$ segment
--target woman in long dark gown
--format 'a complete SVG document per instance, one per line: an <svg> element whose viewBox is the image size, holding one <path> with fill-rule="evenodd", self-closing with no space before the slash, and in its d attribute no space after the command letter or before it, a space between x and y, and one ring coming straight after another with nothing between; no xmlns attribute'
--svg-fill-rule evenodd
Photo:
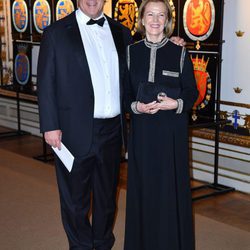
<svg viewBox="0 0 250 250"><path fill-rule="evenodd" d="M145 36L144 39L128 47L128 62L130 83L127 87L127 106L130 113L130 133L128 157L128 177L126 223L125 238L125 250L194 250L194 242L191 197L189 178L188 155L188 113L197 98L197 92L192 63L186 49L172 43L168 38L171 32L172 20L170 8L167 0L143 0L139 12L139 28Z"/></svg>

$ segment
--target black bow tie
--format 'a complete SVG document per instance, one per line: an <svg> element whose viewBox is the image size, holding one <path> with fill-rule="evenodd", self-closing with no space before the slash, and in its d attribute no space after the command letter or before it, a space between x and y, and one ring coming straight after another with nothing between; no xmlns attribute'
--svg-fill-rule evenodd
<svg viewBox="0 0 250 250"><path fill-rule="evenodd" d="M87 23L87 25L99 24L97 25L102 26L103 26L105 19L103 16L102 18L94 20L95 19L90 19Z"/></svg>

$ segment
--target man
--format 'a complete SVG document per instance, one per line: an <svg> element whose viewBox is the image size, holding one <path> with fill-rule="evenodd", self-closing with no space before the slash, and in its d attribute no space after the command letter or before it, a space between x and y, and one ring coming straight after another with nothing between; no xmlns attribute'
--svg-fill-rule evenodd
<svg viewBox="0 0 250 250"><path fill-rule="evenodd" d="M79 9L70 15L47 28L44 32L41 44L38 65L38 99L40 118L40 126L46 141L51 146L61 148L61 140L71 152L75 158L71 173L66 169L60 160L56 158L56 169L57 179L60 195L62 221L68 238L70 249L89 249L104 250L111 249L114 243L114 237L112 232L115 210L115 200L119 169L122 141L123 123L122 101L123 86L126 75L126 46L132 41L129 30L103 14L104 0L79 0ZM90 207L91 193L92 191L92 226L88 218ZM100 23L94 23L93 19L101 19Z"/></svg>
<svg viewBox="0 0 250 250"><path fill-rule="evenodd" d="M115 212L115 202L122 142L124 138L123 95L123 90L126 79L126 46L132 42L129 30L103 14L104 0L78 0L79 8L70 15L48 27L44 32L41 44L38 65L38 99L41 131L44 135L46 142L53 147L61 148L61 140L71 152L75 158L71 173L66 169L60 160L56 157L56 171L60 197L62 221L68 238L70 249L83 250L93 249L100 250L106 250L111 249L114 243L114 236L112 232ZM89 220L89 212L92 204L92 224Z"/></svg>

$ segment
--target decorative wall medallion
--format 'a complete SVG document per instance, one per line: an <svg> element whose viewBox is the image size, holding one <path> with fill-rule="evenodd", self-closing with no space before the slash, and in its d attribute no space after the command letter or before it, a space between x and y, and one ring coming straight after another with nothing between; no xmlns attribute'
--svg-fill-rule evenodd
<svg viewBox="0 0 250 250"><path fill-rule="evenodd" d="M241 117L240 118L240 114L238 110L234 110L232 113L232 118L234 119L233 124L234 129L238 129L238 124L239 126L238 121Z"/></svg>
<svg viewBox="0 0 250 250"><path fill-rule="evenodd" d="M60 0L57 2L56 9L56 20L62 19L63 18L73 12L75 8L74 9L74 5L72 1L70 0Z"/></svg>
<svg viewBox="0 0 250 250"><path fill-rule="evenodd" d="M214 28L215 18L215 7L213 1L214 0L187 0L185 3L183 13L183 23L185 32L190 39L194 41L203 41L207 39L210 35L212 32Z"/></svg>
<svg viewBox="0 0 250 250"><path fill-rule="evenodd" d="M244 122L245 120L243 127L244 125L244 128L248 129L250 133L250 115L246 115L244 118Z"/></svg>
<svg viewBox="0 0 250 250"><path fill-rule="evenodd" d="M238 87L235 87L233 88L235 93L240 94L242 90L242 89Z"/></svg>
<svg viewBox="0 0 250 250"><path fill-rule="evenodd" d="M26 2L23 0L16 0L13 2L12 9L12 18L13 24L16 30L21 33L26 31L28 23L28 10Z"/></svg>
<svg viewBox="0 0 250 250"><path fill-rule="evenodd" d="M228 111L224 111L220 110L219 115L220 119L223 120L227 121L229 117ZM222 129L225 125L226 124L221 124Z"/></svg>
<svg viewBox="0 0 250 250"><path fill-rule="evenodd" d="M245 32L244 32L240 30L235 32L237 37L242 37L243 36Z"/></svg>
<svg viewBox="0 0 250 250"><path fill-rule="evenodd" d="M24 85L27 84L28 81L30 76L30 63L29 59L27 55L27 45L23 44L17 46L18 52L14 60L14 68L15 76L17 81L20 85Z"/></svg>
<svg viewBox="0 0 250 250"><path fill-rule="evenodd" d="M220 119L224 119L225 120L230 121L221 126L222 130L228 132L233 133L244 136L247 136L250 143L250 115L246 114L242 114L236 109L231 112L225 111L220 111ZM235 102L235 106L239 106L236 104ZM244 122L244 123L241 122L245 121Z"/></svg>
<svg viewBox="0 0 250 250"><path fill-rule="evenodd" d="M173 1L174 0L169 0L169 3L172 11L171 15L172 13L172 33L174 31L176 19L176 14L175 7Z"/></svg>
<svg viewBox="0 0 250 250"><path fill-rule="evenodd" d="M35 28L37 31L37 32L41 34L42 33L44 28L45 28L51 24L51 10L48 1L44 0L36 0L33 6L33 19Z"/></svg>
<svg viewBox="0 0 250 250"><path fill-rule="evenodd" d="M130 29L132 35L134 35L137 29L138 23L138 7L136 2L134 1L136 0L118 0L115 7L114 14L114 19L118 21L125 26Z"/></svg>

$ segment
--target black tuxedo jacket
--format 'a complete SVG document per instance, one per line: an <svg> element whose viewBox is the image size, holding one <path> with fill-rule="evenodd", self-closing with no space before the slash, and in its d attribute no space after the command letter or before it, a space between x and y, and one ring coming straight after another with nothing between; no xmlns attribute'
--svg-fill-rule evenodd
<svg viewBox="0 0 250 250"><path fill-rule="evenodd" d="M52 25L45 29L41 43L38 64L38 77L37 81L38 91L38 98L40 122L40 128L41 132L51 131L59 129L62 130L62 140L67 147L71 150L74 156L80 156L85 154L89 151L92 140L93 117L94 109L94 93L88 64L78 25L76 20L75 11L72 14L56 22ZM126 46L131 43L131 38L129 30L117 22L106 16L111 30L118 55L119 61L120 94L121 108L121 122L124 129L123 114L123 96L124 84L126 84L127 73L126 56Z"/></svg>

